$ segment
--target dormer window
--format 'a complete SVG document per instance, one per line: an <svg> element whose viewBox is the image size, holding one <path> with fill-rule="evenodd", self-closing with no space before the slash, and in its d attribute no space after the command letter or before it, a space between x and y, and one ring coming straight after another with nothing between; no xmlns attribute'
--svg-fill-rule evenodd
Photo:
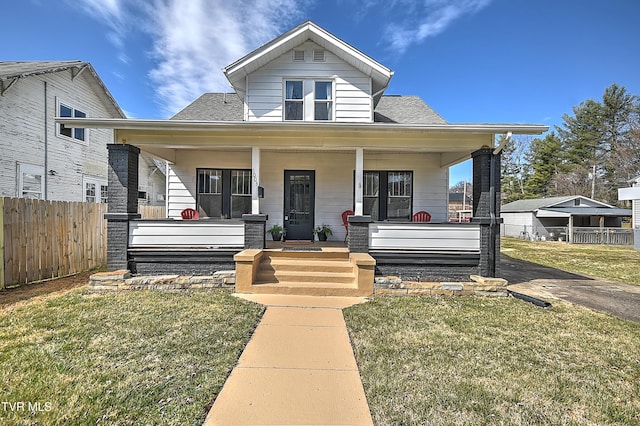
<svg viewBox="0 0 640 426"><path fill-rule="evenodd" d="M293 61L301 62L305 60L305 51L303 50L294 50L293 53Z"/></svg>
<svg viewBox="0 0 640 426"><path fill-rule="evenodd" d="M305 121L333 121L334 107L333 81L327 80L285 80L284 85L284 121L291 121L298 120Z"/></svg>

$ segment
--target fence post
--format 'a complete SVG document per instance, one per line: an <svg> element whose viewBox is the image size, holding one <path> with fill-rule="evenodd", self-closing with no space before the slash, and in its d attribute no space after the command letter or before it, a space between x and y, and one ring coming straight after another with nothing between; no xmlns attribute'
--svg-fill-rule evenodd
<svg viewBox="0 0 640 426"><path fill-rule="evenodd" d="M4 235L4 197L0 197L0 289L5 289L5 263L4 248L5 244Z"/></svg>

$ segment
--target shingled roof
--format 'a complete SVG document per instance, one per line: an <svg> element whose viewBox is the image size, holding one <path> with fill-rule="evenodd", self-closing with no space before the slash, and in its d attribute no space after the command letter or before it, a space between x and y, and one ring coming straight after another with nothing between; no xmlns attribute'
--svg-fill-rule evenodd
<svg viewBox="0 0 640 426"><path fill-rule="evenodd" d="M446 124L445 120L417 96L410 96L386 95L381 98L375 111L374 121L384 123L415 124ZM170 119L177 120L214 121L243 121L244 111L242 102L236 93L205 93Z"/></svg>

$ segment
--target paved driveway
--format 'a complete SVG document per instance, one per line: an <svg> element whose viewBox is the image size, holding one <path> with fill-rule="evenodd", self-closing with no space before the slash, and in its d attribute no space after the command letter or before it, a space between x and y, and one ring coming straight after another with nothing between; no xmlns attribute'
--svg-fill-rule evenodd
<svg viewBox="0 0 640 426"><path fill-rule="evenodd" d="M578 275L528 262L510 258L502 254L501 258L499 276L508 280L510 290L551 301L559 299L611 314L616 316L634 321L640 322L640 286L631 285Z"/></svg>

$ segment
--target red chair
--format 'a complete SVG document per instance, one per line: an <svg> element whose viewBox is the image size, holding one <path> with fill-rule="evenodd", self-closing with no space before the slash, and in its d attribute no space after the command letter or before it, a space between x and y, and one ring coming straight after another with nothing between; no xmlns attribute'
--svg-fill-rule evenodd
<svg viewBox="0 0 640 426"><path fill-rule="evenodd" d="M181 213L181 215L182 219L187 220L198 220L199 218L199 214L197 210L190 208L185 208Z"/></svg>
<svg viewBox="0 0 640 426"><path fill-rule="evenodd" d="M431 216L428 212L424 211L418 211L420 212L416 212L413 216L413 222L430 222L431 218Z"/></svg>
<svg viewBox="0 0 640 426"><path fill-rule="evenodd" d="M345 241L347 240L348 234L348 216L352 216L355 214L354 211L350 210L345 210L347 211L342 212L341 216L342 218L343 225L345 228L346 232Z"/></svg>

